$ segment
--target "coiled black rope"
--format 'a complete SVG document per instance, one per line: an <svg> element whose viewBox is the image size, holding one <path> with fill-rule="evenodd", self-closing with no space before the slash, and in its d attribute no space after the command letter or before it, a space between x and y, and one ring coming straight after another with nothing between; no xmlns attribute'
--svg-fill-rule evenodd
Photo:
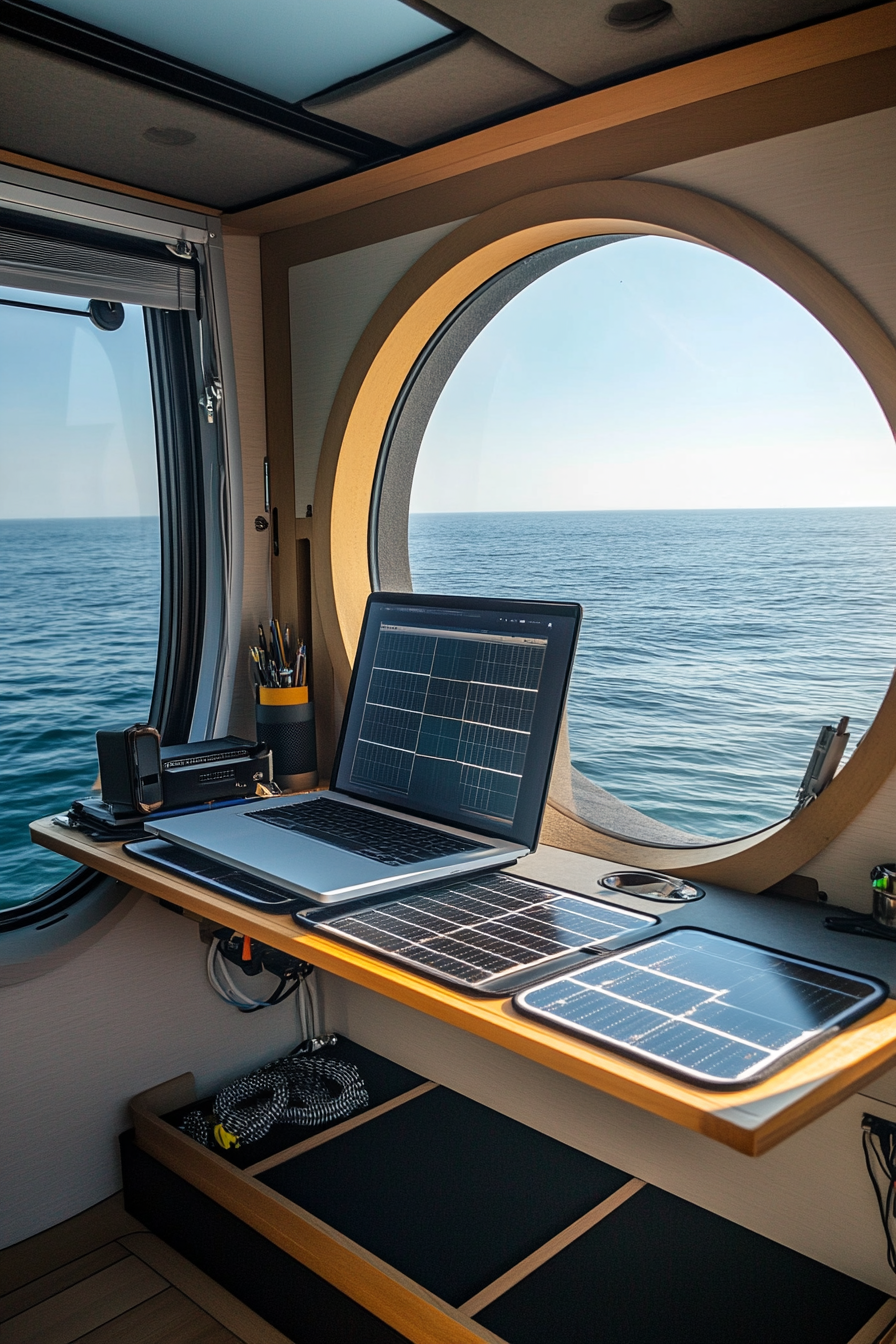
<svg viewBox="0 0 896 1344"><path fill-rule="evenodd" d="M256 1142L267 1134L275 1123L285 1123L311 1127L344 1119L370 1103L368 1093L355 1066L340 1060L314 1057L307 1052L331 1041L306 1042L292 1053L226 1085L215 1097L213 1118L207 1118L198 1109L188 1113L180 1126L183 1132L208 1147L230 1148Z"/></svg>

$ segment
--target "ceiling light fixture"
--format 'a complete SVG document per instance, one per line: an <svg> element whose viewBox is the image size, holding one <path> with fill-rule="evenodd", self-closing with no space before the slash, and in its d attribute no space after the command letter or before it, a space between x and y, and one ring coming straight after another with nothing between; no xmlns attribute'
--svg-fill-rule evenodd
<svg viewBox="0 0 896 1344"><path fill-rule="evenodd" d="M144 131L143 137L152 143L167 146L186 146L196 141L196 134L185 129L176 127L150 127Z"/></svg>
<svg viewBox="0 0 896 1344"><path fill-rule="evenodd" d="M628 32L645 30L654 26L672 15L673 9L668 0L625 0L610 7L605 17L606 23L615 30Z"/></svg>

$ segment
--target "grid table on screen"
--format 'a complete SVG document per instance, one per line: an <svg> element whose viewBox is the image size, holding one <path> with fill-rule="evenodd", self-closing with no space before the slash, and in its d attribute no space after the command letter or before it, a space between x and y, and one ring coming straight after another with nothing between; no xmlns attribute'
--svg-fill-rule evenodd
<svg viewBox="0 0 896 1344"><path fill-rule="evenodd" d="M680 929L603 960L599 965L571 973L515 996L517 1005L539 1017L703 1082L737 1084L764 1073L785 1055L812 1042L833 1025L862 1014L886 996L882 986L873 981L722 936L691 929Z"/></svg>
<svg viewBox="0 0 896 1344"><path fill-rule="evenodd" d="M638 914L589 898L581 897L500 873L458 881L401 897L384 905L327 919L324 927L378 952L382 952L431 973L477 987L487 985L489 981L582 948L602 944L615 937L657 923L651 916Z"/></svg>
<svg viewBox="0 0 896 1344"><path fill-rule="evenodd" d="M528 747L547 643L546 639L448 632L383 625L380 630L351 772L351 782L407 794L413 787L435 797L456 797L462 810L507 821L514 818Z"/></svg>

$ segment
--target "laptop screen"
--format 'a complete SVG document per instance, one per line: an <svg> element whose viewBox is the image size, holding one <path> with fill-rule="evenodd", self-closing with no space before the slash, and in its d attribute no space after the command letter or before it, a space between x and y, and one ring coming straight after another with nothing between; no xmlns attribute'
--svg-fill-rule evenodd
<svg viewBox="0 0 896 1344"><path fill-rule="evenodd" d="M534 848L537 841L582 612L576 604L529 603L471 598L378 593L368 600L333 776L333 787L344 793Z"/></svg>

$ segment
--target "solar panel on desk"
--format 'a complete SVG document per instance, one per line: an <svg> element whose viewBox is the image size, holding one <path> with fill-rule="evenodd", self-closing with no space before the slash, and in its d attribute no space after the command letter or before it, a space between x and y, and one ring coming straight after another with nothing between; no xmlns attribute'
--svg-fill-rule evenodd
<svg viewBox="0 0 896 1344"><path fill-rule="evenodd" d="M578 949L600 945L622 934L648 928L656 920L589 897L581 897L523 879L500 873L455 882L416 893L411 892L374 907L325 917L318 926L422 970L477 988L487 987L495 978L540 965Z"/></svg>
<svg viewBox="0 0 896 1344"><path fill-rule="evenodd" d="M198 883L218 893L255 907L283 914L291 912L303 900L294 894L221 861L153 837L124 845L125 852L175 875Z"/></svg>
<svg viewBox="0 0 896 1344"><path fill-rule="evenodd" d="M705 1085L744 1086L787 1062L794 1053L812 1047L833 1031L869 1011L887 996L887 988L876 980L716 934L685 927L609 956L598 965L575 970L514 997L520 1010Z"/></svg>

